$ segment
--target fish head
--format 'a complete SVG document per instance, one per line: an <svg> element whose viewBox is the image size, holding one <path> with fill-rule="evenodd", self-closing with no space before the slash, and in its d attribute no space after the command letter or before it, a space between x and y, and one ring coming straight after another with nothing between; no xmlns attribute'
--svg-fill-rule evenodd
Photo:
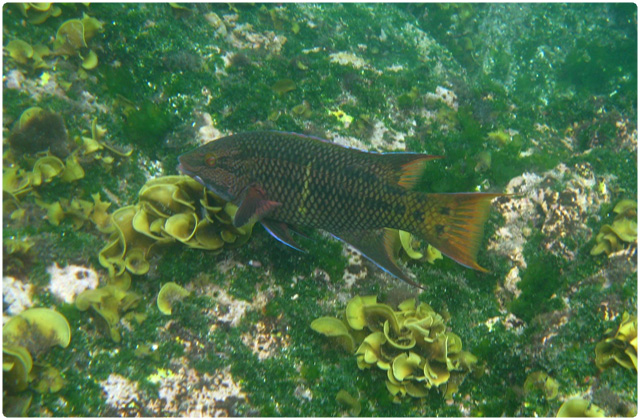
<svg viewBox="0 0 640 420"><path fill-rule="evenodd" d="M238 157L239 151L232 142L224 141L230 138L222 138L208 143L178 157L179 162L178 170L182 173L191 177L222 198L228 201L234 201L247 185L243 182L244 166L243 160Z"/></svg>

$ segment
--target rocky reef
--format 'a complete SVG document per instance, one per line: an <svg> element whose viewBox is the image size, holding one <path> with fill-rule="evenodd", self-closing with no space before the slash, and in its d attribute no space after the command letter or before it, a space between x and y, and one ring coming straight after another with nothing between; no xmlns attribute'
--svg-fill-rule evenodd
<svg viewBox="0 0 640 420"><path fill-rule="evenodd" d="M3 414L13 416L473 416L635 415L637 407L637 8L632 4L195 4L23 3L3 6ZM416 188L425 192L499 192L485 230L479 261L488 274L463 268L406 232L398 232L400 258L424 290L408 287L376 269L356 251L321 232L305 232L299 243L309 252L300 254L277 242L260 227L236 228L230 222L236 208L176 171L177 155L224 135L253 130L282 130L322 137L342 145L375 151L412 151L444 157L428 163Z"/></svg>

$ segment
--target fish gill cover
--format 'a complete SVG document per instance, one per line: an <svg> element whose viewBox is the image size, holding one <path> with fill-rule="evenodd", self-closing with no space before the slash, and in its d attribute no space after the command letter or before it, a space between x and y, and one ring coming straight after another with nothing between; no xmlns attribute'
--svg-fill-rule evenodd
<svg viewBox="0 0 640 420"><path fill-rule="evenodd" d="M637 411L637 7L632 4L70 4L24 3L3 5L3 414L38 416L472 416L634 415ZM262 228L233 226L236 206L177 172L178 156L216 139L237 133L276 130L323 138L343 146L377 152L412 152L444 157L427 163L412 188L423 193L479 192L506 193L491 205L476 261L489 272L472 271L438 255L436 248L403 231L393 234L398 260L425 290L407 286L377 269L355 250L312 229L294 238L308 253L300 253L274 241ZM353 329L343 315L357 296L375 302L362 330ZM384 320L414 327L397 331L397 336L424 341L406 351L385 341ZM409 301L429 310L425 318L408 319ZM322 328L332 339L314 332L318 319L329 320ZM422 328L429 318L438 320L436 329Z"/></svg>

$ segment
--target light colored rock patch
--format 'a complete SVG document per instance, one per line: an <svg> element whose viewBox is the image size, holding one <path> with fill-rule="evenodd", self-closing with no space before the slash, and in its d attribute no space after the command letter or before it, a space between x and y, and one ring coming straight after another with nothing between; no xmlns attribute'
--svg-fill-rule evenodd
<svg viewBox="0 0 640 420"><path fill-rule="evenodd" d="M405 134L388 129L381 121L375 121L372 135L370 139L372 147L377 150L398 150L396 151L406 150L405 138ZM390 139L391 141L385 140L385 133Z"/></svg>
<svg viewBox="0 0 640 420"><path fill-rule="evenodd" d="M561 163L555 168L540 175L525 173L511 180L505 191L516 195L496 199L496 206L505 220L505 224L499 228L489 242L488 249L510 259L514 263L498 291L508 292L501 297L516 298L522 293L518 286L522 271L528 267L523 251L525 243L535 230L543 233L542 246L548 252L569 261L574 259L579 246L589 240L593 233L584 221L597 215L601 205L611 199L607 193L596 187L596 177L591 167L587 164L579 164L569 167ZM605 181L611 181L611 177L604 176ZM561 190L556 185L562 185Z"/></svg>
<svg viewBox="0 0 640 420"><path fill-rule="evenodd" d="M329 55L330 61L344 66L350 66L354 68L359 69L366 67L367 65L364 59L352 53L348 52L337 52Z"/></svg>
<svg viewBox="0 0 640 420"><path fill-rule="evenodd" d="M228 323L234 327L238 325L241 321L248 308L252 306L249 302L236 299L231 296L222 288L216 285L213 285L207 289L207 294L214 297L217 306L209 310L211 313L219 322Z"/></svg>
<svg viewBox="0 0 640 420"><path fill-rule="evenodd" d="M34 286L28 282L24 282L11 276L5 276L3 280L2 288L3 292L3 302L5 305L5 312L11 315L17 315L33 305L32 298L34 291Z"/></svg>
<svg viewBox="0 0 640 420"><path fill-rule="evenodd" d="M118 374L112 373L107 380L99 382L106 396L106 403L111 406L117 409L124 409L126 406L134 401L138 401L140 400L138 392L138 383L130 381L126 378Z"/></svg>
<svg viewBox="0 0 640 420"><path fill-rule="evenodd" d="M435 93L428 92L424 97L431 100L439 101L443 102L451 108L457 111L458 109L458 99L456 94L451 90L441 86L437 86Z"/></svg>
<svg viewBox="0 0 640 420"><path fill-rule="evenodd" d="M432 50L437 46L437 42L431 37L411 23L406 23L403 29L408 39L410 39L415 47L422 62L423 61L427 61L432 55Z"/></svg>
<svg viewBox="0 0 640 420"><path fill-rule="evenodd" d="M198 130L196 139L199 144L203 145L209 142L225 136L222 132L215 127L212 117L209 113L203 112L202 114L198 114L198 116L201 121Z"/></svg>
<svg viewBox="0 0 640 420"><path fill-rule="evenodd" d="M291 340L289 335L278 332L274 333L272 328L263 321L259 321L255 326L253 330L242 335L242 340L244 344L252 350L252 351L261 361L274 356L290 345Z"/></svg>
<svg viewBox="0 0 640 420"><path fill-rule="evenodd" d="M519 297L522 291L518 288L518 284L521 279L518 266L514 266L507 274L504 281L504 285L505 289L512 293L515 298Z"/></svg>
<svg viewBox="0 0 640 420"><path fill-rule="evenodd" d="M5 78L5 85L7 89L21 89L21 86L25 79L25 76L18 70L13 70L9 71Z"/></svg>
<svg viewBox="0 0 640 420"><path fill-rule="evenodd" d="M251 302L234 298L233 296L229 295L225 289L216 284L209 284L204 288L203 293L212 297L216 304L213 308L207 309L207 315L211 316L216 319L216 323L214 323L210 329L215 330L220 323L228 323L234 327L240 324L245 314L248 310L262 310L274 295L283 292L280 286L270 286L265 290L259 291ZM240 268L244 267L241 263L233 262ZM189 288L194 290L194 287Z"/></svg>
<svg viewBox="0 0 640 420"><path fill-rule="evenodd" d="M265 31L262 33L254 32L252 24L244 23L242 24L236 24L235 23L230 35L230 39L232 47L238 50L249 49L264 49L275 54L279 54L287 40L285 36L281 35L277 35L272 31Z"/></svg>
<svg viewBox="0 0 640 420"><path fill-rule="evenodd" d="M572 261L576 253L575 245L570 246L566 240L570 238L580 244L590 239L592 232L584 222L590 215L595 215L600 207L609 197L595 188L597 178L588 164L576 165L570 168L561 163L555 168L540 175L526 173L511 180L507 186L506 192L518 194L505 200L498 200L498 208L505 220L505 225L498 229L489 243L488 248L506 256L522 268L526 268L526 262L521 254L527 236L535 229L540 229L545 236L542 246L553 254ZM563 185L563 189L559 192L550 187L559 184Z"/></svg>
<svg viewBox="0 0 640 420"><path fill-rule="evenodd" d="M151 399L147 405L148 410L156 414L184 417L227 417L234 413L229 413L229 404L224 402L231 398L245 401L246 396L239 385L231 375L228 367L218 371L213 376L206 373L201 375L194 369L181 366L176 371L160 369L156 373L149 376L148 380L159 385L158 399ZM187 360L181 360L186 366Z"/></svg>
<svg viewBox="0 0 640 420"><path fill-rule="evenodd" d="M93 269L81 266L72 265L62 268L55 262L47 270L51 277L51 280L48 288L53 295L67 303L73 303L78 294L88 289L95 289L99 283L99 279L98 275Z"/></svg>
<svg viewBox="0 0 640 420"><path fill-rule="evenodd" d="M405 138L413 133L413 128L409 133L397 132L388 128L380 120L373 122L373 129L369 140L371 144L367 144L357 138L349 136L343 136L334 132L329 132L328 137L332 142L346 147L355 148L361 150L365 150L382 152L387 151L401 151L406 150Z"/></svg>
<svg viewBox="0 0 640 420"><path fill-rule="evenodd" d="M343 278L346 288L349 289L357 282L362 280L367 276L368 272L367 268L363 265L362 254L358 252L355 248L345 243L342 251L342 255L347 258L347 262L348 264L343 274Z"/></svg>

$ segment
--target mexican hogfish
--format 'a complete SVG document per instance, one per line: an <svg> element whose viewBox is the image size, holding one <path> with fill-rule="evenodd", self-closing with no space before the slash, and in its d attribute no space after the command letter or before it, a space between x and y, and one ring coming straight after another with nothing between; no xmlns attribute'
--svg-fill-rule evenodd
<svg viewBox="0 0 640 420"><path fill-rule="evenodd" d="M395 260L397 234L388 228L407 231L425 240L444 254L466 267L486 272L476 261L491 200L502 194L478 193L429 194L413 190L427 161L441 157L416 153L373 153L345 147L320 139L300 134L270 131L242 133L218 139L180 156L178 170L193 178L224 199L239 206L232 223L237 227L259 221L275 238L294 249L302 250L290 233L303 226L322 229L351 245L386 272L420 288L400 269Z"/></svg>

